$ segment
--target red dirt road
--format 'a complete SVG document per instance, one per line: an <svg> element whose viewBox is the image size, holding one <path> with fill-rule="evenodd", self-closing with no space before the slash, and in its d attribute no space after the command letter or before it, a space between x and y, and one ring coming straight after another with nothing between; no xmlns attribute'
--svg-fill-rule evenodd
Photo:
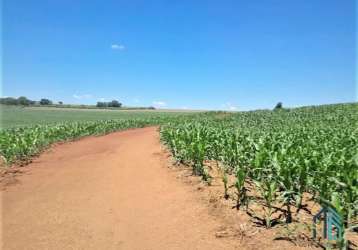
<svg viewBox="0 0 358 250"><path fill-rule="evenodd" d="M216 238L215 233L221 223L208 213L208 208L198 200L197 194L179 180L168 167L162 152L157 129L152 127L114 133L99 137L90 137L77 141L56 146L44 153L26 168L26 172L17 178L19 182L6 188L2 193L2 237L3 249L110 249L129 249L133 250L166 249L237 249L237 240L233 238Z"/></svg>

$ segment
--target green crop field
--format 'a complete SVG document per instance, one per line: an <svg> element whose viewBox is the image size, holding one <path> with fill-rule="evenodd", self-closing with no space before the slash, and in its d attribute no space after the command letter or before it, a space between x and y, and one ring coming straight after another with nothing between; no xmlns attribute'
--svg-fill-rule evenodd
<svg viewBox="0 0 358 250"><path fill-rule="evenodd" d="M31 107L9 106L3 105L1 108L1 116L0 145L0 154L5 162L9 165L16 161L23 161L38 153L49 145L55 142L70 140L90 135L99 135L111 132L125 129L164 124L171 120L177 120L181 117L188 117L196 116L199 112L187 111L189 112L177 111L139 110L112 110L90 109L57 108L41 107Z"/></svg>
<svg viewBox="0 0 358 250"><path fill-rule="evenodd" d="M130 110L86 109L60 108L40 107L24 107L16 106L0 105L0 127L4 129L18 127L30 126L32 125L47 124L65 122L93 121L115 119L152 118L150 117L175 116L192 113L194 111L189 111L185 112L181 111L172 111L150 110Z"/></svg>
<svg viewBox="0 0 358 250"><path fill-rule="evenodd" d="M272 227L275 208L280 207L287 224L292 222L292 207L300 210L306 206L304 197L309 195L309 199L322 205L329 204L344 218L344 225L347 229L356 227L358 218L358 103L315 106L299 108L230 113L224 112L189 113L181 112L131 111L79 110L65 109L2 107L2 124L4 129L0 130L0 153L4 161L8 164L31 157L53 142L69 140L89 135L98 135L125 129L155 125L160 125L161 140L168 148L177 162L192 167L194 174L201 176L209 185L212 178L208 162L212 162L222 175L223 197L235 199L238 209L250 206L248 190L254 189L259 196L264 213L263 220L267 228ZM235 179L234 185L228 185L229 176ZM234 196L228 191L235 188Z"/></svg>
<svg viewBox="0 0 358 250"><path fill-rule="evenodd" d="M229 198L228 191L228 175L234 176L235 199L238 209L249 206L249 199L248 190L255 189L262 199L264 212L263 219L264 223L268 228L272 226L274 206L279 206L285 209L284 215L287 223L292 223L292 205L299 210L304 206L303 201L304 194L309 194L310 199L323 205L328 204L336 209L343 219L346 228L357 227L358 202L358 103L319 106L271 111L242 112L220 119L205 117L185 122L172 122L161 127L161 135L163 142L167 144L176 160L181 163L192 167L194 174L202 176L204 180L210 183L210 168L205 164L209 161L214 161L222 174L223 191L224 197Z"/></svg>

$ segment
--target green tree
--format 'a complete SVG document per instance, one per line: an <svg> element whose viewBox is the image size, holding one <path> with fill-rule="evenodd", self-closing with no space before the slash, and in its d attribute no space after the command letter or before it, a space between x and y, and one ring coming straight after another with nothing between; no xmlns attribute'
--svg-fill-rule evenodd
<svg viewBox="0 0 358 250"><path fill-rule="evenodd" d="M16 98L10 97L3 97L5 98L0 98L0 102L1 104L12 105L18 105L18 100Z"/></svg>
<svg viewBox="0 0 358 250"><path fill-rule="evenodd" d="M52 105L52 101L48 99L44 98L42 99L41 99L39 103L41 104L39 105Z"/></svg>
<svg viewBox="0 0 358 250"><path fill-rule="evenodd" d="M112 101L108 103L108 107L121 107L122 105L119 101L115 100L112 100Z"/></svg>
<svg viewBox="0 0 358 250"><path fill-rule="evenodd" d="M278 102L275 107L274 110L279 110L283 108L283 106L282 102Z"/></svg>
<svg viewBox="0 0 358 250"><path fill-rule="evenodd" d="M100 107L107 107L107 103L105 102L97 102L97 105L95 106Z"/></svg>
<svg viewBox="0 0 358 250"><path fill-rule="evenodd" d="M31 101L25 97L23 96L22 96L17 99L17 103L18 105L22 105L26 106L30 105Z"/></svg>

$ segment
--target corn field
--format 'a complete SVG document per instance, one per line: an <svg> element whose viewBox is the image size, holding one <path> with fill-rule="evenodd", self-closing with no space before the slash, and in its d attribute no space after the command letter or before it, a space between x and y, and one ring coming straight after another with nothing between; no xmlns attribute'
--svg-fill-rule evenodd
<svg viewBox="0 0 358 250"><path fill-rule="evenodd" d="M266 228L272 226L273 204L279 202L284 209L284 216L286 224L292 222L292 208L300 209L305 206L303 197L309 195L311 200L334 207L344 220L345 228L350 229L357 227L358 211L358 103L307 107L269 111L257 111L234 113L211 112L188 115L147 117L143 118L70 122L14 128L0 130L0 154L7 166L35 155L53 143L70 140L90 135L100 135L130 128L138 128L153 125L160 125L161 140L168 148L177 162L192 167L193 173L200 176L210 184L211 177L207 163L213 161L222 174L223 191L224 197L228 200L229 176L235 179L234 187L238 209L250 206L247 188L248 184L256 190L264 202Z"/></svg>
<svg viewBox="0 0 358 250"><path fill-rule="evenodd" d="M158 117L157 118L137 119L125 119L82 122L68 122L46 125L38 125L20 128L13 128L4 130L0 130L0 154L6 163L10 164L16 161L22 161L38 153L52 143L76 139L82 137L92 135L100 135L130 128L138 128L158 124L166 119Z"/></svg>
<svg viewBox="0 0 358 250"><path fill-rule="evenodd" d="M285 221L289 224L292 220L291 208L295 206L299 210L303 205L303 194L309 194L311 199L323 204L329 204L335 208L344 219L345 228L352 228L357 224L358 202L358 104L340 104L271 111L261 111L243 112L232 115L208 117L202 116L194 120L177 122L173 121L161 127L161 139L166 144L177 161L193 168L193 173L202 176L204 180L210 182L211 176L204 162L211 161L216 161L223 172L224 197L227 197L227 175L233 175L236 179L235 185L237 197L238 208L247 204L247 191L244 184L250 182L260 194L266 205L266 226L270 228L271 220L271 203L278 200L285 209Z"/></svg>

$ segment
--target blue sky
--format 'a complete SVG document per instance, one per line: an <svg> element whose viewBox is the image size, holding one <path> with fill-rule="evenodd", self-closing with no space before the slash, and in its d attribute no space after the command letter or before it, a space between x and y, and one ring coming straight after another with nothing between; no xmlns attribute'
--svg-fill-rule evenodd
<svg viewBox="0 0 358 250"><path fill-rule="evenodd" d="M92 0L3 0L2 15L2 59L2 96L17 96L24 95L36 100L44 97L67 103L80 103L93 104L100 100L118 99L128 106L145 106L154 105L158 107L173 108L245 110L263 108L272 108L279 100L286 106L295 106L356 101L356 8L354 0L288 0L182 1Z"/></svg>

